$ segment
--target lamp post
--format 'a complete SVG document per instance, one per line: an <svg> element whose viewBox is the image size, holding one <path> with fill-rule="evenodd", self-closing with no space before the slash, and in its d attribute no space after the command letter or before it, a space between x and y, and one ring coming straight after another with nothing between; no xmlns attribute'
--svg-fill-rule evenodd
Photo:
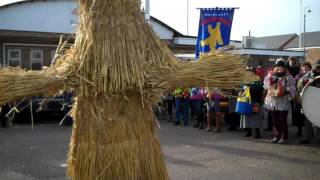
<svg viewBox="0 0 320 180"><path fill-rule="evenodd" d="M305 37L306 29L306 15L307 13L311 13L311 9L307 7L305 7L304 12L304 26L303 41L303 47L304 55L304 59L306 59L306 50L305 43L305 39L306 35Z"/></svg>

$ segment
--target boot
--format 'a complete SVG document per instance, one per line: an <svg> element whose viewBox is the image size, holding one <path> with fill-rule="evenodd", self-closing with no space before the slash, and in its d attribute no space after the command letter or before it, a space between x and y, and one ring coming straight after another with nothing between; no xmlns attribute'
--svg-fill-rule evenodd
<svg viewBox="0 0 320 180"><path fill-rule="evenodd" d="M245 137L251 137L252 135L252 129L250 128L246 128L247 133L246 133Z"/></svg>
<svg viewBox="0 0 320 180"><path fill-rule="evenodd" d="M256 132L254 138L256 139L260 139L261 135L260 137L260 129L258 128L255 129Z"/></svg>

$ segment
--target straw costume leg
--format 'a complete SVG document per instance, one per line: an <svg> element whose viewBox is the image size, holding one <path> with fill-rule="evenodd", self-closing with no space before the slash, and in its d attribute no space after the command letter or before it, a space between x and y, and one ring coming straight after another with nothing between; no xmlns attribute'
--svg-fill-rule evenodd
<svg viewBox="0 0 320 180"><path fill-rule="evenodd" d="M78 105L75 116L76 119L71 140L68 164L69 166L69 175L75 180L91 180L102 179L123 180L130 179L134 180L147 179L153 179L162 180L169 179L166 170L159 143L155 136L155 123L153 115L150 108L142 106L138 92L131 92L126 98L122 97L113 97L85 98L78 101Z"/></svg>

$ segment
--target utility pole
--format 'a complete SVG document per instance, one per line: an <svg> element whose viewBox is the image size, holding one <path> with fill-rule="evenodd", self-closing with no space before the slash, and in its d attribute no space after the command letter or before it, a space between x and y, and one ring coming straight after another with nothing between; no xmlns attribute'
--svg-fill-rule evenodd
<svg viewBox="0 0 320 180"><path fill-rule="evenodd" d="M302 0L300 0L300 14L299 18L300 22L300 29L299 44L299 48L301 51L302 47L302 16L303 10L303 6L302 2L303 4Z"/></svg>
<svg viewBox="0 0 320 180"><path fill-rule="evenodd" d="M145 11L144 14L145 12L145 18L148 23L150 20L150 0L145 0L145 9L144 7Z"/></svg>
<svg viewBox="0 0 320 180"><path fill-rule="evenodd" d="M187 35L189 35L189 0L187 0Z"/></svg>
<svg viewBox="0 0 320 180"><path fill-rule="evenodd" d="M304 55L304 59L306 59L306 48L305 45L306 47L305 42L306 37L305 39L306 35L306 13L311 13L311 9L307 7L305 7L304 12L304 23L303 30L304 28L303 39L303 47Z"/></svg>

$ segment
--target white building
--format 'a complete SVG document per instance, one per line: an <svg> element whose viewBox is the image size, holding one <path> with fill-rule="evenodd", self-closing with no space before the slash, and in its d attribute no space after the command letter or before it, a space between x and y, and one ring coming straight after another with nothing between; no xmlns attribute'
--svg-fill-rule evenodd
<svg viewBox="0 0 320 180"><path fill-rule="evenodd" d="M77 3L73 0L24 0L26 1L17 2L5 5L0 7L0 64L5 65L20 66L27 69L39 69L44 65L49 66L60 37L63 34L70 35L76 31L77 23ZM151 17L150 23L157 35L164 41L165 41L172 50L177 53L190 53L194 52L195 37L189 37L183 35L159 20L153 17Z"/></svg>

